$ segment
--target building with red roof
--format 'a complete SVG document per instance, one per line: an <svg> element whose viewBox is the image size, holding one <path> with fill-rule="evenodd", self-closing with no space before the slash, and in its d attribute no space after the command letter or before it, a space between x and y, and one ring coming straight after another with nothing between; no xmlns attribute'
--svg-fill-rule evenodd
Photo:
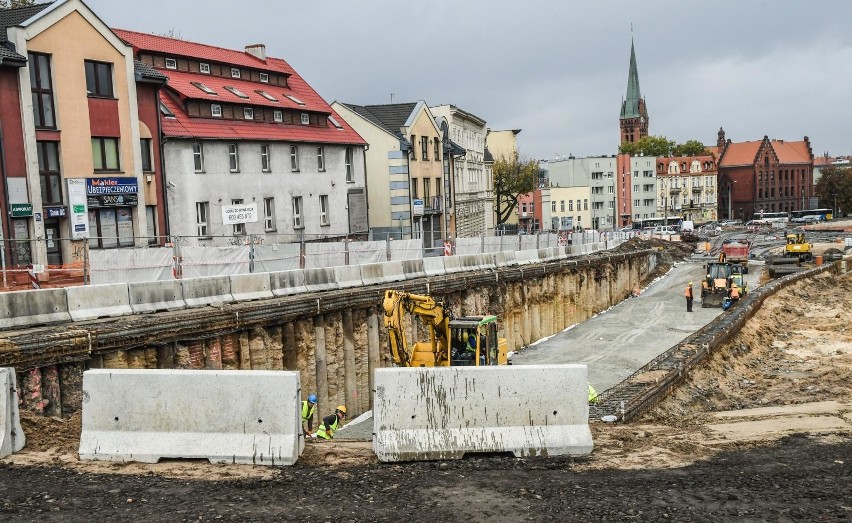
<svg viewBox="0 0 852 523"><path fill-rule="evenodd" d="M137 61L169 77L159 96L160 122L165 143L163 149L171 235L197 237L189 243L214 246L234 244L235 238L247 242L250 235L261 236L271 243L366 233L368 229L364 152L367 143L285 60L267 56L264 44L249 45L243 50L235 50L139 32L115 29L115 33L132 47Z"/></svg>
<svg viewBox="0 0 852 523"><path fill-rule="evenodd" d="M717 143L720 152L718 164L718 213L720 219L733 219L750 220L756 213L777 212L789 212L809 208L810 199L813 195L814 156L810 142L806 135L802 141L769 140L768 135L757 141L735 142L725 139L725 131L720 128Z"/></svg>

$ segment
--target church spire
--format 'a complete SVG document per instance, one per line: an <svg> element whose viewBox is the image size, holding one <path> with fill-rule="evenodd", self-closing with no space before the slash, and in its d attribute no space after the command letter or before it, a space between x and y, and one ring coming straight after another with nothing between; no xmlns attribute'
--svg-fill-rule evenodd
<svg viewBox="0 0 852 523"><path fill-rule="evenodd" d="M632 35L632 25L631 27L631 50L626 97L622 101L620 117L621 143L626 142L633 143L648 135L648 124L649 120L645 101L641 94L635 48Z"/></svg>

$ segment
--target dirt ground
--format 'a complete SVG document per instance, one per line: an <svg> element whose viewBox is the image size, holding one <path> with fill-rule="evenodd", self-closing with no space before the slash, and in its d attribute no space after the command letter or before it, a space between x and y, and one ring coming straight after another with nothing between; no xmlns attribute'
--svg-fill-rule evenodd
<svg viewBox="0 0 852 523"><path fill-rule="evenodd" d="M523 520L632 521L817 521L852 520L852 278L826 275L787 288L768 300L737 336L643 420L628 424L591 423L595 449L589 458L516 459L499 456L478 456L460 461L388 465L377 463L367 442L309 443L297 466L285 469L211 465L205 462L168 461L154 465L81 462L75 458L81 421L39 418L25 414L22 421L28 442L26 450L0 461L0 519L30 521L68 520L198 521L204 519L250 520L435 521L519 521Z"/></svg>

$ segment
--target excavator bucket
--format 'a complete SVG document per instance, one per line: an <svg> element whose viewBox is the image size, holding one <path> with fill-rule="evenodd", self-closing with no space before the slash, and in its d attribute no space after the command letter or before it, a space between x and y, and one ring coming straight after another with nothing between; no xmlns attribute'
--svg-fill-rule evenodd
<svg viewBox="0 0 852 523"><path fill-rule="evenodd" d="M721 293L708 293L702 297L702 308L710 308L721 307L724 301L725 295Z"/></svg>

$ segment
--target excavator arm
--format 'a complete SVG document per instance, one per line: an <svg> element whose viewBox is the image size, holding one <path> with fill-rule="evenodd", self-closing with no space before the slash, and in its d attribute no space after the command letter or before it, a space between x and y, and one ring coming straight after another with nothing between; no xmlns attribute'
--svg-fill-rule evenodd
<svg viewBox="0 0 852 523"><path fill-rule="evenodd" d="M384 323L388 330L391 355L393 362L398 366L411 366L414 358L415 345L410 345L405 334L403 318L404 313L416 315L425 326L429 328L431 348L435 358L433 365L439 365L441 361L447 358L448 334L448 323L450 318L444 313L443 305L429 296L413 294L392 290L387 290L383 301L384 317Z"/></svg>

